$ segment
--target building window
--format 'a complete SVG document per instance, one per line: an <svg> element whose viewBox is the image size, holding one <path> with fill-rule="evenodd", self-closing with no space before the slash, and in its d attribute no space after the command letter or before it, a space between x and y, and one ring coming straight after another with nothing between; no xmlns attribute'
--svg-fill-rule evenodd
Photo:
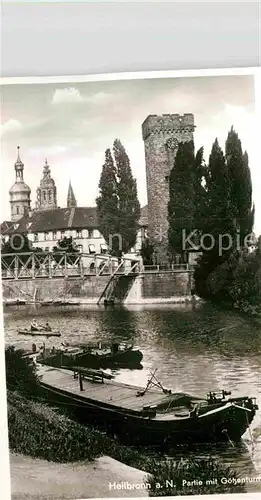
<svg viewBox="0 0 261 500"><path fill-rule="evenodd" d="M57 232L55 231L53 231L53 240L55 241L57 238Z"/></svg>
<svg viewBox="0 0 261 500"><path fill-rule="evenodd" d="M16 207L16 214L19 214L19 207Z"/></svg>
<svg viewBox="0 0 261 500"><path fill-rule="evenodd" d="M108 250L107 247L107 245L103 244L101 244L100 247L100 253L102 254L106 254Z"/></svg>
<svg viewBox="0 0 261 500"><path fill-rule="evenodd" d="M61 231L61 239L65 238L65 231Z"/></svg>
<svg viewBox="0 0 261 500"><path fill-rule="evenodd" d="M49 235L48 232L45 232L44 235L44 239L46 242L49 238L48 239Z"/></svg>
<svg viewBox="0 0 261 500"><path fill-rule="evenodd" d="M48 193L49 199L50 202L52 198L52 193L50 189Z"/></svg>
<svg viewBox="0 0 261 500"><path fill-rule="evenodd" d="M95 254L95 246L91 244L90 246L89 244L89 254Z"/></svg>
<svg viewBox="0 0 261 500"><path fill-rule="evenodd" d="M37 242L39 241L38 233L35 233L34 236L34 241Z"/></svg>
<svg viewBox="0 0 261 500"><path fill-rule="evenodd" d="M89 232L89 238L93 238L94 237L93 234L93 230L90 229Z"/></svg>
<svg viewBox="0 0 261 500"><path fill-rule="evenodd" d="M46 201L46 193L47 192L43 191L43 200Z"/></svg>
<svg viewBox="0 0 261 500"><path fill-rule="evenodd" d="M81 230L76 230L76 237L78 238L82 238L83 237L82 234L82 230L80 229Z"/></svg>
<svg viewBox="0 0 261 500"><path fill-rule="evenodd" d="M100 232L99 231L95 229L93 232L93 237L96 238L100 238Z"/></svg>

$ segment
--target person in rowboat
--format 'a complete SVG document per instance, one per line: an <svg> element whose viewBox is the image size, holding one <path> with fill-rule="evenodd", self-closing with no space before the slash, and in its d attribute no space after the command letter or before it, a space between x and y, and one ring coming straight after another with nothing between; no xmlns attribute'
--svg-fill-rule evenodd
<svg viewBox="0 0 261 500"><path fill-rule="evenodd" d="M31 331L34 331L39 329L39 325L37 323L35 319L33 319L33 321L31 323Z"/></svg>

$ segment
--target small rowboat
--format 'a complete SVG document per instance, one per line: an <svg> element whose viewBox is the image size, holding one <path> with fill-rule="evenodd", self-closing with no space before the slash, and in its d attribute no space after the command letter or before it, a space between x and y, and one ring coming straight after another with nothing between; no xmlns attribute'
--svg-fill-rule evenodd
<svg viewBox="0 0 261 500"><path fill-rule="evenodd" d="M36 331L32 331L29 329L21 329L21 328L17 330L17 333L23 335L37 336L54 337L61 337L61 333L60 332L48 331L43 329L41 330Z"/></svg>

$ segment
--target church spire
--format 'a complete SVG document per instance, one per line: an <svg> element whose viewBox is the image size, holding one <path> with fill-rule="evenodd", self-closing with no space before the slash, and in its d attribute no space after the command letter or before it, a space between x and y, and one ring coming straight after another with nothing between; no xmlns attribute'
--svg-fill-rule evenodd
<svg viewBox="0 0 261 500"><path fill-rule="evenodd" d="M17 146L17 158L16 162L14 166L15 166L16 178L16 182L23 182L23 175L24 165L21 160L20 155L20 146Z"/></svg>
<svg viewBox="0 0 261 500"><path fill-rule="evenodd" d="M10 197L11 215L11 220L15 221L20 219L29 212L30 208L30 199L31 189L24 181L23 173L24 169L24 165L20 157L20 148L21 147L17 146L17 159L14 165L15 171L15 182L11 188L9 192Z"/></svg>
<svg viewBox="0 0 261 500"><path fill-rule="evenodd" d="M71 181L69 181L68 191L67 198L67 207L69 208L76 207L77 205L76 199L74 193L71 183Z"/></svg>
<svg viewBox="0 0 261 500"><path fill-rule="evenodd" d="M43 170L43 175L40 181L40 185L37 190L37 210L45 210L57 208L57 192L55 182L51 176L51 172L46 158Z"/></svg>

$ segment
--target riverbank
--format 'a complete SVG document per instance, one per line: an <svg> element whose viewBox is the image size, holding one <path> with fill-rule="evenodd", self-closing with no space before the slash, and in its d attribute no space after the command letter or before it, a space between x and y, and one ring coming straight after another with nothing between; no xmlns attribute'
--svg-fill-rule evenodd
<svg viewBox="0 0 261 500"><path fill-rule="evenodd" d="M10 460L12 500L46 500L51 498L57 500L68 500L84 498L98 498L139 497L148 497L148 491L137 486L146 484L146 474L142 471L126 465L108 456L102 456L96 459L92 462L76 462L63 464L51 462L12 453L10 453ZM126 487L128 483L131 485L137 485L134 492ZM124 489L117 489L126 482Z"/></svg>
<svg viewBox="0 0 261 500"><path fill-rule="evenodd" d="M26 500L68 499L89 497L158 496L160 484L161 496L237 492L245 491L244 485L229 483L223 484L221 478L237 477L234 471L215 462L211 459L197 460L190 459L168 460L159 455L149 456L145 453L124 445L99 430L81 425L68 417L61 410L57 411L42 403L36 402L9 391L8 396L8 415L9 443L11 454L11 474L13 499ZM216 484L209 484L209 477L217 478ZM190 482L191 477L197 477L198 481L195 485Z"/></svg>

